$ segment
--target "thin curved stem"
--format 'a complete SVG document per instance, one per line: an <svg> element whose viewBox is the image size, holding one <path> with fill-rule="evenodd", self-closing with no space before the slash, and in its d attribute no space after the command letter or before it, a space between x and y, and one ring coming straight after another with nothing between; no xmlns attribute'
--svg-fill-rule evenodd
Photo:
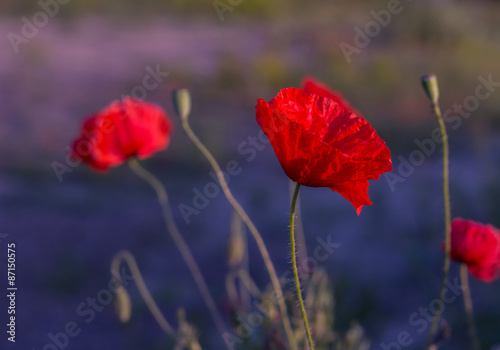
<svg viewBox="0 0 500 350"><path fill-rule="evenodd" d="M261 235L254 224L239 203L232 194L228 186L223 173L218 163L211 153L203 144L194 133L189 124L187 118L182 118L182 125L188 136L195 145L207 159L215 172L225 196L246 225L256 242L270 277L276 297L282 318L283 327L287 338L290 349L294 350L298 350L296 345L287 310L283 293L280 282L269 254Z"/></svg>
<svg viewBox="0 0 500 350"><path fill-rule="evenodd" d="M296 203L300 187L300 184L297 184L292 198L290 218L290 236L291 252L293 273L295 281L296 289L302 316L310 350L314 350L314 346L308 322L306 310L304 304L297 265L295 241L295 215Z"/></svg>
<svg viewBox="0 0 500 350"><path fill-rule="evenodd" d="M443 304L446 282L448 278L450 266L451 236L451 217L450 206L449 183L449 153L448 138L445 125L442 116L440 108L437 102L433 102L432 106L440 127L443 147L443 192L445 216L445 255L443 271L443 275L440 292L440 300ZM436 311L430 330L425 349L428 349L432 342L436 332L438 323L442 309Z"/></svg>
<svg viewBox="0 0 500 350"><path fill-rule="evenodd" d="M468 268L466 264L462 263L460 267L460 274L462 290L465 310L466 310L468 324L468 328L471 339L472 345L474 350L480 350L480 344L477 333L475 325L473 309L472 301L469 284L468 275Z"/></svg>
<svg viewBox="0 0 500 350"><path fill-rule="evenodd" d="M248 243L248 239L245 227L243 222L237 212L233 211L233 220L235 224L237 223L238 228L241 232L244 240L244 255L243 259L241 263L240 276L240 294L244 305L250 305L250 293L248 289L243 287L245 286L245 282L241 275L245 274L249 280L253 283L253 281L250 276L249 271L249 262Z"/></svg>
<svg viewBox="0 0 500 350"><path fill-rule="evenodd" d="M164 331L175 339L176 335L172 327L163 315L151 294L144 281L135 259L133 255L127 250L122 250L116 254L111 263L111 275L121 283L119 268L122 261L126 262L134 278L134 280L138 289L148 308L157 322Z"/></svg>
<svg viewBox="0 0 500 350"><path fill-rule="evenodd" d="M216 326L224 340L225 344L229 350L234 348L224 336L227 332L223 321L217 308L214 300L207 286L204 278L187 244L176 226L170 206L167 193L165 188L159 180L152 174L140 165L136 158L131 158L128 163L131 169L141 178L153 187L158 197L158 200L162 209L162 213L167 229L175 243L188 267L195 281L207 307L211 315L215 322Z"/></svg>

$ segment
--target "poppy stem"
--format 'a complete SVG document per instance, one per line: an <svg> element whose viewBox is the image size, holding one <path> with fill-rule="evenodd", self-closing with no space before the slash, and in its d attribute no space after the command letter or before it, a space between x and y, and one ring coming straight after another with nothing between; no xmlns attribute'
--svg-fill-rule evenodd
<svg viewBox="0 0 500 350"><path fill-rule="evenodd" d="M119 269L122 261L125 261L131 272L137 287L148 308L159 325L165 332L176 340L176 336L175 332L160 310L154 299L151 295L144 281L135 259L133 255L127 250L122 250L115 255L111 264L111 275L121 283L122 280Z"/></svg>
<svg viewBox="0 0 500 350"><path fill-rule="evenodd" d="M301 209L301 203L300 196L298 196L296 206L296 225L295 229L298 249L297 248L297 253L299 264L302 264L308 257L307 246L305 238L304 229L302 224ZM293 197L295 186L295 181L289 180L290 195L290 199L294 198ZM306 280L310 277L308 272L304 271L300 271L300 276L302 280Z"/></svg>
<svg viewBox="0 0 500 350"><path fill-rule="evenodd" d="M291 326L280 281L278 277L268 251L262 237L253 222L238 202L234 197L228 186L224 175L217 161L210 152L194 133L190 126L187 118L181 118L183 128L191 140L200 151L207 159L215 172L224 194L229 202L247 226L257 245L269 274L280 310L283 327L289 346L291 350L298 350Z"/></svg>
<svg viewBox="0 0 500 350"><path fill-rule="evenodd" d="M141 166L137 159L131 158L128 163L131 169L141 178L153 187L158 197L158 200L162 209L162 213L167 229L180 252L190 271L198 287L206 305L209 310L211 315L215 322L216 326L224 340L225 344L229 350L234 348L225 335L228 333L214 300L207 286L204 278L187 244L176 226L168 199L168 196L165 188L159 180L151 173Z"/></svg>
<svg viewBox="0 0 500 350"><path fill-rule="evenodd" d="M451 217L450 206L449 183L449 153L448 138L446 129L437 98L433 98L432 101L433 110L437 118L441 132L442 145L443 151L443 192L445 216L445 255L443 271L443 275L440 292L440 300L442 304L444 301L445 288L449 273L450 265L451 237ZM432 343L437 329L438 322L440 318L442 310L440 309L436 311L430 330L425 349L427 350Z"/></svg>
<svg viewBox="0 0 500 350"><path fill-rule="evenodd" d="M314 346L308 322L306 310L304 304L302 293L297 265L296 249L295 242L295 216L296 204L300 188L300 184L297 183L293 194L291 206L290 221L290 239L291 249L292 265L296 288L297 294L304 324L309 345L310 350L314 350Z"/></svg>
<svg viewBox="0 0 500 350"><path fill-rule="evenodd" d="M473 309L472 300L470 290L468 275L468 268L466 264L462 263L460 267L460 274L462 290L465 310L467 315L468 327L471 340L474 350L480 350L480 344L477 333L475 325Z"/></svg>

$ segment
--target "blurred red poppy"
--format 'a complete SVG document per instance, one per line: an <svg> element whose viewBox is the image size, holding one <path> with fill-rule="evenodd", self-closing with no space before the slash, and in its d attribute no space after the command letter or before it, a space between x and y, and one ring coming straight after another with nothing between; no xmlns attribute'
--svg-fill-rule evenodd
<svg viewBox="0 0 500 350"><path fill-rule="evenodd" d="M341 93L332 89L325 84L318 81L314 78L310 76L303 77L303 79L301 84L302 88L306 93L311 94L316 94L323 97L329 98L336 102L343 108L357 113L349 104L341 94Z"/></svg>
<svg viewBox="0 0 500 350"><path fill-rule="evenodd" d="M172 123L161 107L153 104L135 100L129 97L119 101L115 101L101 111L84 121L80 135L72 144L72 157L81 160L92 168L99 171L106 171L111 167L120 165L132 157L146 158L158 151L167 147L169 143L172 130Z"/></svg>
<svg viewBox="0 0 500 350"><path fill-rule="evenodd" d="M308 93L301 89L289 88L281 90L275 98L268 102L258 99L256 107L256 120L269 139L284 171L290 179L304 186L317 187L327 187L339 193L353 204L359 216L363 205L372 204L367 193L370 179L378 180L382 173L392 170L390 151L371 126L364 118L352 112L343 105L330 98L313 93Z"/></svg>
<svg viewBox="0 0 500 350"><path fill-rule="evenodd" d="M455 260L467 264L468 268L472 275L481 280L489 283L499 277L500 271L500 231L491 225L485 225L473 221L460 218L456 218L452 221L451 234L451 257Z"/></svg>

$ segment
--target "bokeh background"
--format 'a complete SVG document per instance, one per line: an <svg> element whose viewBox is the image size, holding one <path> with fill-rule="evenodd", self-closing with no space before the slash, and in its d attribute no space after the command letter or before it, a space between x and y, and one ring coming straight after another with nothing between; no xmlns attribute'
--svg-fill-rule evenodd
<svg viewBox="0 0 500 350"><path fill-rule="evenodd" d="M102 176L80 165L58 178L53 168L56 163L65 164L68 146L77 134L83 119L141 84L150 67L168 73L155 89L147 92L146 100L160 104L173 115L170 95L174 88L189 87L193 101L192 126L222 164L235 159L242 167L242 173L230 179L230 187L260 228L280 275L290 269L288 233L289 194L288 181L268 144L251 160L237 148L259 132L254 110L257 98L270 99L283 87L299 87L303 76L311 75L340 91L368 119L391 149L395 175L406 173L402 165L417 148L415 140L429 139L437 125L419 82L420 75L431 72L438 74L443 112L473 96L480 76L500 82L500 3L496 1L400 1L401 11L348 62L339 45L344 42L354 46L355 27L364 28L373 18L371 11L387 10L388 1L221 1L231 8L220 17L212 0L131 1L71 0L52 8L55 12L37 32L14 48L8 33L22 35L23 17L32 23L45 2L2 0L0 7L0 170L1 233L8 236L0 241L2 271L6 263L6 243L13 241L17 246L17 344L8 344L4 329L1 348L50 349L48 334L61 332L68 321L75 321L83 330L65 349L164 349L168 341L150 315L134 287L129 288L133 302L132 321L124 326L117 321L112 305L104 307L88 325L76 312L78 305L107 286L110 279L109 264L114 254L123 248L133 251L147 283L165 314L174 321L177 307L183 306L207 350L223 348L188 271L163 226L154 192L124 165ZM427 331L419 334L408 318L437 297L442 269L441 243L444 226L441 186L441 153L438 148L392 189L385 177L371 183L369 193L374 204L364 208L359 218L347 200L326 189L302 188L302 213L308 246L313 250L319 237L329 236L341 246L320 266L327 270L334 287L336 329L342 332L357 320L364 329L373 349L396 340L399 333L407 330L415 341L408 349L422 348ZM186 225L177 207L182 203L192 205L193 191L212 181L208 164L186 137L174 115L175 130L170 148L143 163L160 177L169 191L177 222L197 259L222 310L226 299L223 280L227 271L226 244L230 228L231 209L222 195L210 200L210 204ZM489 98L482 101L460 124L448 123L451 152L451 184L452 214L500 226L499 204L500 144L500 89L497 85ZM499 282L487 284L471 279L479 333L485 350L500 344L500 321ZM442 349L469 349L461 298L446 307L444 316L452 330L452 338ZM251 273L262 288L269 282L255 245L250 242ZM7 323L6 307L1 308L0 323ZM451 280L457 276L457 263L452 263Z"/></svg>

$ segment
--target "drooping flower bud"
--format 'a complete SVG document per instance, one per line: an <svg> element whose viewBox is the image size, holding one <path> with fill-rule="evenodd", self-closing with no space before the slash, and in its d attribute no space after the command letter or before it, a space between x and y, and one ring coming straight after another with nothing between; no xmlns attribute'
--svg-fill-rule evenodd
<svg viewBox="0 0 500 350"><path fill-rule="evenodd" d="M131 317L131 313L132 309L130 297L126 289L121 285L116 289L116 295L114 305L116 313L120 322L125 323L129 321Z"/></svg>

